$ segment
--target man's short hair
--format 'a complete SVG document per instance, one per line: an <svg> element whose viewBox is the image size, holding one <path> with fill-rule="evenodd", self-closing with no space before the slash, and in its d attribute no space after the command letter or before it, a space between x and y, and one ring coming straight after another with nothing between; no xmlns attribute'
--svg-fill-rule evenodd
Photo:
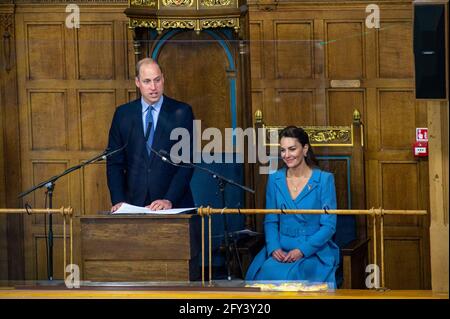
<svg viewBox="0 0 450 319"><path fill-rule="evenodd" d="M158 66L161 72L161 75L163 72L161 66L154 60L150 58L144 58L140 60L139 60L136 65L136 77L140 78L139 77L139 71L142 65L147 64L145 65L155 64Z"/></svg>

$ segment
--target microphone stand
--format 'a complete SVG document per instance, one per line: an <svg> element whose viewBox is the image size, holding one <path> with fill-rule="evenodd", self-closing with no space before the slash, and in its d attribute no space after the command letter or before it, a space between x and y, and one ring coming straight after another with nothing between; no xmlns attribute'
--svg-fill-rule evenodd
<svg viewBox="0 0 450 319"><path fill-rule="evenodd" d="M53 194L55 186L55 183L59 178L64 176L89 164L97 162L101 160L106 160L106 158L116 153L122 151L126 147L128 143L120 148L113 151L108 151L108 149L83 163L74 166L66 170L60 174L52 177L47 180L42 182L26 191L23 192L18 195L18 198L21 198L38 189L44 187L48 190L45 191L49 198L48 203L48 208L51 209L53 208ZM52 213L50 213L49 216L48 244L47 251L47 274L49 280L53 280L53 229Z"/></svg>
<svg viewBox="0 0 450 319"><path fill-rule="evenodd" d="M212 176L212 178L217 179L219 188L221 195L221 199L223 208L226 208L225 193L225 188L227 184L233 185L253 194L256 192L251 189L232 180L220 175L213 171L195 164L193 163L188 163L178 164L171 161L170 156L167 152L162 150L159 152L157 152L153 149L150 150L152 151L164 161L176 166L189 166L193 168L197 168L206 172ZM231 281L231 270L230 259L231 247L229 241L230 234L228 230L228 227L226 215L223 215L224 229L224 237L226 252L225 254L227 270L227 279ZM236 256L239 260L239 256L237 250L236 243L234 243ZM243 273L242 266L239 262L241 273ZM211 259L209 262L212 263ZM176 158L175 156L172 157Z"/></svg>

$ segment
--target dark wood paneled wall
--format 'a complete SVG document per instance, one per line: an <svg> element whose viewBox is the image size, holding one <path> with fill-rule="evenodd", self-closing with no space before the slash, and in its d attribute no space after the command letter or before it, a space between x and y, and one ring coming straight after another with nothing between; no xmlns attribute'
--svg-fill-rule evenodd
<svg viewBox="0 0 450 319"><path fill-rule="evenodd" d="M364 126L367 208L380 206L389 209L429 209L427 160L419 160L413 157L411 146L415 138L415 127L426 127L427 119L425 105L415 101L412 31L412 1L379 1L381 22L380 29L367 29L365 22L367 14L365 10L370 1L277 1L250 1L251 64L253 113L258 109L262 110L265 123L271 125L347 125L351 124L353 109L359 109ZM397 289L430 289L429 245L429 217L400 217L385 218L385 230L387 287ZM352 80L350 86L341 80Z"/></svg>
<svg viewBox="0 0 450 319"><path fill-rule="evenodd" d="M48 5L44 6L28 5L17 6L15 14L18 86L18 99L20 122L20 142L22 182L20 189L24 190L101 152L106 148L109 128L115 107L135 97L134 74L134 56L130 32L123 11L126 5L109 3L101 6L80 4L80 28L67 28L65 24L66 16L65 5ZM79 264L79 216L110 209L110 200L106 182L105 163L98 163L67 175L56 182L53 207L72 206L76 214L75 260ZM43 216L29 217L24 218L25 274L26 279L43 279L47 278L46 259L45 220ZM62 219L55 215L54 222L55 237L54 278L63 278L62 249ZM44 190L38 190L24 198L24 202L28 202L34 207L44 207L45 201Z"/></svg>
<svg viewBox="0 0 450 319"><path fill-rule="evenodd" d="M14 11L14 5L10 4L4 4L0 6L0 30L2 35L1 44L2 53L0 56L1 65L0 72L0 108L0 112L3 129L1 132L3 140L1 151L3 159L0 186L2 190L0 198L2 207L16 207L20 204L17 196L21 188L20 142L19 131L19 110L17 98L17 82L15 20ZM8 240L1 246L2 252L0 255L8 259L3 264L7 277L13 280L23 278L24 274L23 225L23 220L21 215L11 215L5 216L0 216L2 225L0 228L2 233Z"/></svg>
<svg viewBox="0 0 450 319"><path fill-rule="evenodd" d="M422 104L414 100L414 89L412 45L412 1L379 1L381 10L381 29L367 29L365 25L365 8L371 1L301 1L279 2L266 0L263 4L258 1L249 1L250 34L252 109L262 109L266 123L284 125L349 125L355 107L361 112L365 130L365 151L367 207L428 209L428 174L427 161L414 159L411 149L416 127L426 126L426 113ZM81 29L65 28L65 4L41 5L20 4L14 7L15 49L13 66L17 68L17 78L2 71L2 86L9 90L0 97L3 133L0 143L7 159L1 162L0 178L17 183L6 189L7 182L0 182L0 189L7 195L0 198L9 207L18 206L17 193L102 151L106 144L109 125L115 106L134 98L133 68L134 60L131 39L124 13L126 3L81 4ZM393 217L386 220L386 247L387 287L392 288L430 288L428 218ZM71 205L78 216L109 208L109 194L107 190L104 164L96 164L61 179L56 185L54 206ZM43 217L24 217L25 276L28 280L46 278L45 232ZM62 257L59 253L62 245L61 221L56 217L55 278L62 278ZM45 193L41 190L25 199L35 207L43 206ZM359 80L361 85L337 87L331 85L332 80Z"/></svg>

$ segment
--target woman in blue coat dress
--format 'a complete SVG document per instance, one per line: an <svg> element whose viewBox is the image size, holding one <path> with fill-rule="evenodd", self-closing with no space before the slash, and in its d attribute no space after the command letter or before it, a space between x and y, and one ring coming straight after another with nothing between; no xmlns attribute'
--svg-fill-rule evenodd
<svg viewBox="0 0 450 319"><path fill-rule="evenodd" d="M335 274L339 261L339 248L332 240L336 226L336 215L332 214L267 214L264 221L266 243L265 247L257 254L250 266L246 275L246 280L306 280L312 282L326 282L332 284L335 288ZM281 157L284 162L285 166L269 176L266 191L266 209L336 209L336 197L334 179L332 174L319 169L306 132L302 129L294 126L288 126L280 132L280 143Z"/></svg>

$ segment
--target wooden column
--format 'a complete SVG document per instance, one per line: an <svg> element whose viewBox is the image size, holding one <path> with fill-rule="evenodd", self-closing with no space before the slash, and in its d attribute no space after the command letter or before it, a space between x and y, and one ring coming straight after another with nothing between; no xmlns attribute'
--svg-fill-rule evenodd
<svg viewBox="0 0 450 319"><path fill-rule="evenodd" d="M428 101L427 104L429 139L429 155L430 215L431 224L430 227L430 246L431 264L432 290L439 292L449 292L449 218L448 213L449 201L448 197L449 183L448 167L449 145L449 116L448 109L449 105L448 101Z"/></svg>
<svg viewBox="0 0 450 319"><path fill-rule="evenodd" d="M17 72L15 54L15 32L14 21L15 5L11 4L0 5L0 33L2 44L0 45L1 49L0 60L0 122L0 133L2 136L0 139L0 176L0 205L3 207L18 207L19 203L17 196L20 191L21 179L20 168L20 155L19 128L17 92ZM19 280L24 278L23 231L22 215L13 215L1 217L0 240L4 243L0 247L0 258L6 258L5 262L2 261L0 268L3 274L3 266L7 268L7 279L12 280ZM3 241L6 237L8 241Z"/></svg>

